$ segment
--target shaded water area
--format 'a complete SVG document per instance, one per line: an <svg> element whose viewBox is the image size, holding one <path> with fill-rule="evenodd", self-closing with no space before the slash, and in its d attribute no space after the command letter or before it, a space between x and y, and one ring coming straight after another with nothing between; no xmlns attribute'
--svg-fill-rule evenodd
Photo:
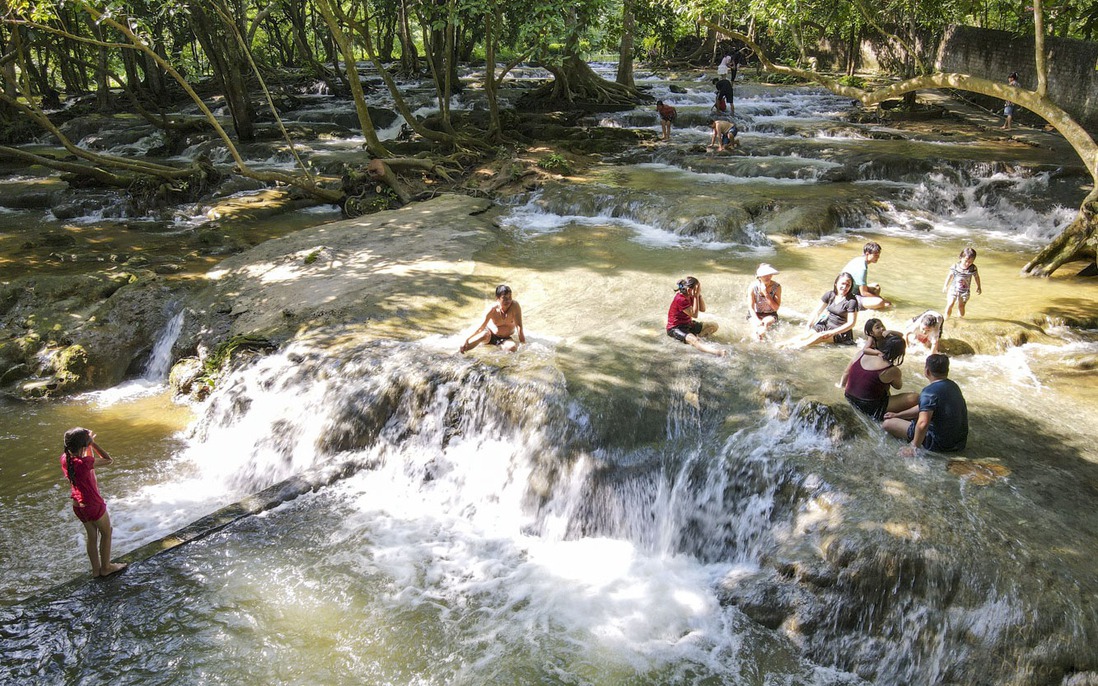
<svg viewBox="0 0 1098 686"><path fill-rule="evenodd" d="M477 254L472 286L485 292L506 280L523 308L530 345L512 357L485 350L458 357L459 334L489 300L468 298L455 310L398 311L400 340L377 340L355 329L324 329L234 373L205 404L187 408L154 391L116 391L53 403L6 403L0 425L8 449L0 464L6 578L0 615L1 676L12 683L244 683L1059 684L1077 673L1098 672L1098 577L1091 559L1098 544L1098 457L1090 433L1098 413L1095 284L1066 274L1038 282L1017 275L1032 249L1061 225L1080 193L1052 150L962 138L840 122L840 101L814 91L747 86L736 93L743 152L721 157L691 147L705 142L706 81L677 96L652 88L681 110L673 144L649 146L500 208L497 241ZM881 316L892 329L928 308L941 309L944 274L962 246L975 244L984 291L945 329L952 370L968 401L973 430L964 457L1002 475L985 484L940 454L899 459L897 442L845 412L835 382L854 350L835 346L794 352L776 345L796 335L836 272L869 239L883 244L882 259L870 272L897 306ZM83 572L86 562L57 468L60 434L72 424L92 425L119 462L98 475L116 524L116 550L127 551L293 474L339 465L346 478L195 542L156 556L107 581L50 588ZM669 339L662 331L674 283L688 273L700 278L725 359L709 358ZM784 290L782 321L766 343L750 342L743 295L760 260L776 265ZM912 351L904 365L905 389L922 387L921 351ZM650 111L606 117L602 125L656 126ZM787 224L821 226L838 231L777 236ZM390 297L422 296L413 277Z"/></svg>

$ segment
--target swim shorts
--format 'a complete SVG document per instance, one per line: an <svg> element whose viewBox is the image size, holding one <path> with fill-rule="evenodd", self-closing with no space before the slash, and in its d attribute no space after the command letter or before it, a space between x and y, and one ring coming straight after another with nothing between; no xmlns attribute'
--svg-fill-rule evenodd
<svg viewBox="0 0 1098 686"><path fill-rule="evenodd" d="M74 502L73 505L73 511L79 521L86 523L89 522L94 522L98 520L106 514L107 509L105 504L97 504L81 507Z"/></svg>
<svg viewBox="0 0 1098 686"><path fill-rule="evenodd" d="M510 336L504 337L500 337L493 333L490 333L490 337L489 344L495 346L500 346L505 342L514 340Z"/></svg>
<svg viewBox="0 0 1098 686"><path fill-rule="evenodd" d="M683 324L672 328L667 329L667 335L686 344L686 338L688 334L699 335L702 331L703 327L700 321L694 321L688 325Z"/></svg>
<svg viewBox="0 0 1098 686"><path fill-rule="evenodd" d="M853 330L848 330L847 332L833 336L832 337L832 342L836 344L849 345L853 345L854 341ZM812 328L818 332L823 332L827 330L827 326L826 322L819 322Z"/></svg>
<svg viewBox="0 0 1098 686"><path fill-rule="evenodd" d="M939 448L933 435L928 431L922 443L922 448L926 450L938 452ZM916 420L911 420L907 432L907 438L909 442L913 440L916 424Z"/></svg>
<svg viewBox="0 0 1098 686"><path fill-rule="evenodd" d="M876 421L882 421L887 410L889 399L887 396L878 399L868 400L855 397L848 394L844 394L847 401L857 410Z"/></svg>

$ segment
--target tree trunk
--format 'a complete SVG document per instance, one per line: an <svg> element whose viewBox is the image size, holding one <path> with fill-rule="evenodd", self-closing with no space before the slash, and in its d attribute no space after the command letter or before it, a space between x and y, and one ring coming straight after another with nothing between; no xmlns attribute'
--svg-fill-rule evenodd
<svg viewBox="0 0 1098 686"><path fill-rule="evenodd" d="M635 88L633 69L634 35L635 19L633 9L634 0L623 0L622 29L622 35L619 53L619 62L615 82L628 88Z"/></svg>
<svg viewBox="0 0 1098 686"><path fill-rule="evenodd" d="M378 137L366 104L361 82L358 73L351 40L343 31L328 0L317 0L317 6L329 28L332 37L336 42L343 57L348 81L361 128L366 141L367 148L374 157L389 157L390 153L383 145Z"/></svg>
<svg viewBox="0 0 1098 686"><path fill-rule="evenodd" d="M489 108L490 123L487 137L489 141L495 141L502 134L502 129L497 94L495 42L495 35L499 9L492 7L485 14L485 44L486 58L485 81L484 86Z"/></svg>
<svg viewBox="0 0 1098 686"><path fill-rule="evenodd" d="M108 75L109 71L108 53L105 47L97 47L97 65L95 77L96 83L96 106L99 111L103 112L111 110L111 102ZM89 21L89 26L95 39L101 41L103 40L103 31L97 22Z"/></svg>
<svg viewBox="0 0 1098 686"><path fill-rule="evenodd" d="M1047 246L1023 268L1023 273L1035 276L1049 276L1066 263L1086 258L1093 265L1095 260L1096 244L1098 237L1098 189L1092 191L1084 201L1076 218Z"/></svg>
<svg viewBox="0 0 1098 686"><path fill-rule="evenodd" d="M399 0L399 28L398 37L401 47L401 56L400 65L401 73L405 76L414 76L419 74L419 62L418 53L411 33L408 6L408 0Z"/></svg>
<svg viewBox="0 0 1098 686"><path fill-rule="evenodd" d="M238 139L243 142L255 141L255 109L251 100L247 79L249 62L237 37L235 27L227 24L227 17L222 16L215 7L206 7L208 0L193 0L189 4L191 25L213 70L229 109Z"/></svg>

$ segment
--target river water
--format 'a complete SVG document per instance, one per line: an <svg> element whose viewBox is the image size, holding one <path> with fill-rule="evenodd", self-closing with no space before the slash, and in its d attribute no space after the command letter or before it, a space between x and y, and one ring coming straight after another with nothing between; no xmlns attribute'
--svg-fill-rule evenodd
<svg viewBox="0 0 1098 686"><path fill-rule="evenodd" d="M404 340L301 341L236 373L202 406L177 405L162 388L162 371L116 389L51 403L4 402L0 423L0 541L6 574L0 615L3 681L15 683L485 683L636 684L1059 683L1071 672L1098 671L1098 576L1091 561L1097 533L1098 456L1090 434L1098 411L1098 332L1070 324L1095 321L1095 285L1066 272L1048 280L1022 279L1018 271L1037 245L1068 220L1079 179L1057 171L1062 152L969 136L962 127L853 126L839 121L843 101L806 89L743 86L736 98L745 155L718 156L689 148L707 142L705 81L685 81L681 96L653 78L649 85L681 110L672 145L653 145L500 208L497 244L476 255L478 283L509 282L523 308L530 345L518 355L454 354L461 334L417 336L426 325L473 319L489 298L416 322ZM949 470L946 456L897 457L898 444L859 422L840 432L806 400L842 404L835 383L853 349L784 350L835 274L867 239L885 247L871 274L897 306L882 316L893 329L927 308L941 309L945 272L962 246L976 245L984 293L971 299L967 319L947 324L952 371L968 400L973 430L965 457L1005 473L987 485ZM116 526L115 550L124 553L295 473L344 463L346 479L153 558L109 581L50 588L85 572L86 561L57 465L61 433L76 424L92 426L119 463L97 471ZM675 281L689 273L700 278L726 359L709 358L669 340L662 328ZM751 342L744 316L744 292L761 260L781 269L783 321L766 343ZM797 222L835 216L843 229L833 236L776 239L771 230L802 208ZM607 116L601 125L657 127L651 112ZM922 386L921 354L913 350L904 367L906 388Z"/></svg>

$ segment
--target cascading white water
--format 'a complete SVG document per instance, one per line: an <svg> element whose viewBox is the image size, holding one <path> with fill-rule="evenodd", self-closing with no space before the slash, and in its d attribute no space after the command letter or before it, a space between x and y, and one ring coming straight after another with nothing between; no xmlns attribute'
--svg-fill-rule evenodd
<svg viewBox="0 0 1098 686"><path fill-rule="evenodd" d="M520 369L494 369L463 359L425 361L418 346L386 343L360 345L334 356L298 345L238 373L218 391L197 427L191 448L181 458L201 471L189 492L225 487L247 492L295 472L348 461L363 469L316 498L340 503L351 512L333 533L330 552L367 575L381 574L392 591L390 612L419 613L451 608L437 619L443 629L480 646L480 664L500 660L505 673L509 652L529 643L547 644L561 660L600 663L600 670L690 670L734 683L757 668L760 644L787 651L776 637L762 637L738 611L720 606L716 582L737 569L752 570L770 545L774 520L786 520L788 503L777 507L774 496L794 478L779 456L824 441L817 433L773 418L710 449L684 450L701 428L697 407L681 406L666 449L591 453L585 446L586 423L560 381L526 378ZM784 669L801 683L833 683L831 674L791 659ZM467 605L477 610L469 617L455 608ZM584 673L574 664L561 675ZM314 509L314 501L287 506ZM481 674L472 663L463 668Z"/></svg>
<svg viewBox="0 0 1098 686"><path fill-rule="evenodd" d="M182 329L184 318L184 312L182 309L172 317L158 336L153 346L145 367L144 380L158 382L166 381L172 365L172 348L178 339Z"/></svg>

